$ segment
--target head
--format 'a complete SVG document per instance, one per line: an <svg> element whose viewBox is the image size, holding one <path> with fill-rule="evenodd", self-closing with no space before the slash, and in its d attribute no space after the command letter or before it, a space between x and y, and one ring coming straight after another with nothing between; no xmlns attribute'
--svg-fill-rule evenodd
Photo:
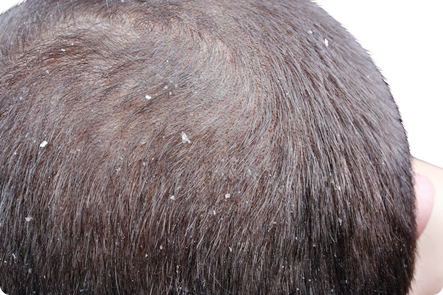
<svg viewBox="0 0 443 295"><path fill-rule="evenodd" d="M0 169L0 287L7 293L75 294L79 293L178 294L406 294L413 276L416 231L414 195L408 143L396 105L381 74L366 53L339 24L311 1L116 1L45 1L29 0L0 16Z"/></svg>

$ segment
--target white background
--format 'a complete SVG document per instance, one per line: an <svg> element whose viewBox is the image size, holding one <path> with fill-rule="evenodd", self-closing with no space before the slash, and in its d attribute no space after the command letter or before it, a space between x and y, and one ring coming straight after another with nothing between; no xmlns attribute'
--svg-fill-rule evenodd
<svg viewBox="0 0 443 295"><path fill-rule="evenodd" d="M443 168L443 38L443 0L437 0L338 0L317 0L318 3L354 35L363 47L368 50L376 64L381 70L391 88L394 97L399 107L408 136L413 156Z"/></svg>
<svg viewBox="0 0 443 295"><path fill-rule="evenodd" d="M348 29L371 55L377 65L381 70L390 86L395 99L399 107L408 136L413 156L443 168L443 90L443 0L426 0L422 1L408 0L316 0L320 5ZM0 0L0 11L4 11L13 5L23 1L17 0Z"/></svg>

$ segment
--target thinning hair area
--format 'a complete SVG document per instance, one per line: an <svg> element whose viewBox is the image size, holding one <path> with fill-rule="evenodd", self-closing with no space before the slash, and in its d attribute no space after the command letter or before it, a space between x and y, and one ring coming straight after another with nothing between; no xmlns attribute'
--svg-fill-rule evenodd
<svg viewBox="0 0 443 295"><path fill-rule="evenodd" d="M408 143L399 112L384 79L365 51L343 27L315 4L306 0L219 0L152 1L132 0L29 0L0 15L0 263L0 289L11 294L406 294L412 281L416 246L415 201Z"/></svg>

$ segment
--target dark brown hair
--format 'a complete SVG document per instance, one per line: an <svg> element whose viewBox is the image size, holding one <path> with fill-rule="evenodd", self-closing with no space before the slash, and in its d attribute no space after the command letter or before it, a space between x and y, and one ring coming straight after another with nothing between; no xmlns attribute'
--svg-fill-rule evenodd
<svg viewBox="0 0 443 295"><path fill-rule="evenodd" d="M409 149L400 116L383 77L357 42L324 11L308 0L143 1L139 0L30 0L0 15L0 287L9 294L406 294L412 280L415 251L415 212Z"/></svg>

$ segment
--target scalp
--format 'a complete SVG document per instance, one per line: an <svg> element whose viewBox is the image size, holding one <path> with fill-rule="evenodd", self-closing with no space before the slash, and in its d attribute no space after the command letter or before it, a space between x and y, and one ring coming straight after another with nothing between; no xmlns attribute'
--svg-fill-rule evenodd
<svg viewBox="0 0 443 295"><path fill-rule="evenodd" d="M0 243L0 287L8 293L66 293L239 294L367 294L406 294L412 278L415 247L414 201L408 145L398 110L380 73L365 52L341 26L310 1L29 1L0 16L1 81L0 86L0 236L5 237Z"/></svg>

